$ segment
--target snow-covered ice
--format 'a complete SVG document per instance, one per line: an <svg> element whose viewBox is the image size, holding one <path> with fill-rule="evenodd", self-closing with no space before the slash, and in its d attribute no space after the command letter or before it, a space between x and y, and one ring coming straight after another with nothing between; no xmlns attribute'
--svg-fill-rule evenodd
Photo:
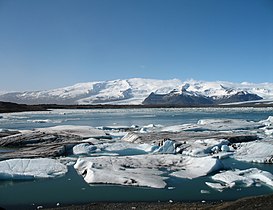
<svg viewBox="0 0 273 210"><path fill-rule="evenodd" d="M130 155L136 155L152 153L160 147L147 144L137 144L128 142L120 141L114 141L110 142L104 141L106 142L102 141L101 142L96 144L97 145L91 145L87 143L79 144L73 147L73 153L77 155L80 154L86 154L107 155L123 155L121 156Z"/></svg>
<svg viewBox="0 0 273 210"><path fill-rule="evenodd" d="M220 151L227 152L222 150L227 150L231 151L233 149L228 146L229 142L228 140L222 139L205 139L203 140L197 140L189 144L190 146L183 150L182 154L191 156L200 157L204 156L208 156L215 153L222 152Z"/></svg>
<svg viewBox="0 0 273 210"><path fill-rule="evenodd" d="M58 161L53 159L43 158L40 158L36 159L12 159L1 161L0 162L0 180L29 180L41 178L52 178L65 175L67 172L67 167Z"/></svg>
<svg viewBox="0 0 273 210"><path fill-rule="evenodd" d="M218 190L221 190L225 188L242 187L249 187L254 185L258 183L259 184L261 183L267 185L271 187L273 187L273 176L270 172L260 170L256 168L250 168L245 170L241 170L237 169L233 171L230 170L219 173L212 176L212 179L218 182L219 183L216 183L206 182L207 185Z"/></svg>
<svg viewBox="0 0 273 210"><path fill-rule="evenodd" d="M260 140L256 141L243 143L237 143L236 145L237 149L236 149L234 154L234 158L240 161L252 162L259 163L273 163L273 143Z"/></svg>
<svg viewBox="0 0 273 210"><path fill-rule="evenodd" d="M219 170L223 168L223 166L220 160L215 158L209 157L202 157L198 158L188 157L183 158L184 170L179 170L175 172L174 172L170 175L182 178L190 178L188 179L196 178L198 177L207 175L211 173Z"/></svg>
<svg viewBox="0 0 273 210"><path fill-rule="evenodd" d="M257 129L262 127L264 126L259 123L245 120L237 119L202 119L204 120L199 120L197 124L203 128L204 130L223 131L242 130L246 130Z"/></svg>
<svg viewBox="0 0 273 210"><path fill-rule="evenodd" d="M109 156L101 157L91 157L79 158L74 167L84 178L87 183L104 183L139 186L146 186L156 188L163 188L167 185L164 180L168 177L159 169L166 169L170 171L175 171L170 175L185 178L196 178L221 169L222 167L220 160L209 157L202 158L184 157L181 155L172 155L168 154L162 155L146 155L110 157Z"/></svg>

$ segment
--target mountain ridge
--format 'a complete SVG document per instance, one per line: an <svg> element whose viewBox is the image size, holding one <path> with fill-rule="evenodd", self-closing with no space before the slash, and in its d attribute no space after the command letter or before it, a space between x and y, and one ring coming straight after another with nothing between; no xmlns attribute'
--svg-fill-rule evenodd
<svg viewBox="0 0 273 210"><path fill-rule="evenodd" d="M158 94L168 94L173 93L186 95L193 97L208 97L217 100L234 95L240 92L243 93L254 94L266 100L273 100L273 83L249 83L245 82L241 83L237 83L222 81L216 81L214 82L191 80L182 81L178 79L165 80L134 78L129 79L121 79L105 81L99 81L80 83L62 88L58 88L50 90L38 91L11 92L0 94L0 100L14 103L35 104L81 104L85 105L92 104L121 104L128 105L141 104L151 93Z"/></svg>

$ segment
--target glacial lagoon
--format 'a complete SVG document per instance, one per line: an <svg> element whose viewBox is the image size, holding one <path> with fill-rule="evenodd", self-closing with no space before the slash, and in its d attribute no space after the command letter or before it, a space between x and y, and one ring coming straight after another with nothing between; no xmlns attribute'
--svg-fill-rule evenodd
<svg viewBox="0 0 273 210"><path fill-rule="evenodd" d="M0 180L0 206L10 209L20 206L26 209L34 209L38 206L48 207L71 204L77 204L104 201L156 201L160 202L167 201L197 201L230 200L248 196L268 194L273 192L272 186L263 182L256 181L248 186L240 181L237 181L235 187L229 187L222 190L210 187L205 183L216 183L212 178L218 171L213 172L207 175L191 179L184 178L168 175L166 181L166 187L162 188L156 188L141 186L128 186L113 184L92 184L86 182L77 172L72 164L68 164L68 171L66 175L54 178L44 179L24 180ZM21 113L1 114L0 123L0 129L5 130L30 130L40 128L48 128L53 126L66 125L89 126L103 130L111 135L115 142L120 142L122 137L127 133L126 129L131 127L138 128L136 132L145 132L149 133L149 129L157 130L158 129L195 129L198 125L198 129L193 132L201 132L200 127L204 128L204 122L210 122L230 120L236 122L251 122L246 129L246 124L233 124L227 132L233 132L230 129L242 130L247 129L264 137L270 146L273 139L272 131L272 126L268 120L273 114L273 108L227 108L223 109L219 108L178 108L176 109L107 109L85 110L55 110L43 112L29 112ZM256 168L262 171L266 171L273 174L273 165L269 163L254 163L243 161L236 159L231 156L220 160L223 165L223 169L228 170ZM205 132L210 132L209 129L216 129L207 126ZM71 158L77 159L79 156L71 154ZM261 128L251 125L262 124ZM0 149L0 156L5 149ZM190 150L187 155L191 156L192 154ZM160 171L163 175L168 172ZM218 125L217 129L222 126L228 125Z"/></svg>

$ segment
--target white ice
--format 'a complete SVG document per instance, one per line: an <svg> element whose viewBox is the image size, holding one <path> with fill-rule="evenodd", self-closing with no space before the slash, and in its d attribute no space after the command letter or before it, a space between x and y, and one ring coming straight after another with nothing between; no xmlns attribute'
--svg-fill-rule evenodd
<svg viewBox="0 0 273 210"><path fill-rule="evenodd" d="M203 140L197 140L193 142L190 142L190 146L184 149L182 153L182 154L197 157L207 156L209 155L221 152L231 151L232 149L229 145L228 147L229 142L228 140L222 139L205 139Z"/></svg>
<svg viewBox="0 0 273 210"><path fill-rule="evenodd" d="M221 162L217 159L209 157L202 158L184 157L181 155L174 155L166 154L164 155L148 155L126 156L113 157L109 156L101 157L91 157L79 158L74 167L78 172L79 174L83 175L84 179L87 183L105 183L125 185L146 186L156 188L164 188L167 184L163 181L167 178L163 176L163 172L159 169L166 169L170 171L176 171L170 175L185 178L194 178L205 175L214 171L222 168Z"/></svg>
<svg viewBox="0 0 273 210"><path fill-rule="evenodd" d="M209 183L211 182L205 183L210 187L218 189L238 187L247 187L262 183L271 187L273 187L273 176L270 172L260 170L256 168L248 168L250 169L243 170L239 170L237 169L233 171L230 170L219 173L212 176L212 179L219 182L220 183Z"/></svg>
<svg viewBox="0 0 273 210"><path fill-rule="evenodd" d="M267 141L258 140L258 141L242 143L237 143L236 145L237 149L236 149L234 154L234 158L240 161L252 162L261 163L273 163L273 143L269 142L271 141L265 142Z"/></svg>
<svg viewBox="0 0 273 210"><path fill-rule="evenodd" d="M244 120L238 119L202 119L204 120L199 120L197 124L203 128L204 130L223 131L242 130L248 130L257 129L263 127L263 125L259 123L251 121Z"/></svg>
<svg viewBox="0 0 273 210"><path fill-rule="evenodd" d="M67 172L67 167L56 160L52 159L44 158L40 158L36 159L12 159L1 161L0 162L0 180L26 180L41 178L51 178L65 175Z"/></svg>
<svg viewBox="0 0 273 210"><path fill-rule="evenodd" d="M215 171L217 171L223 168L223 166L220 160L216 158L208 157L192 158L194 157L185 157L183 160L183 169L172 173L171 175L174 176L182 178L187 178L189 179L196 178L198 177L207 175Z"/></svg>

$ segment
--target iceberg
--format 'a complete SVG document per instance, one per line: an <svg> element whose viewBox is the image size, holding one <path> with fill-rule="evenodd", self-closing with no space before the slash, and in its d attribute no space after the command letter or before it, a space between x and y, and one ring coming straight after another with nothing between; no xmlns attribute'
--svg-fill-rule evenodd
<svg viewBox="0 0 273 210"><path fill-rule="evenodd" d="M122 141L115 141L111 142L101 142L95 145L90 145L89 143L85 143L79 144L73 147L73 154L77 155L82 154L92 154L96 153L98 155L123 155L121 156L130 155L136 155L152 153L154 151L158 148L158 146L154 146L147 144L138 144Z"/></svg>
<svg viewBox="0 0 273 210"><path fill-rule="evenodd" d="M203 140L197 140L191 143L189 147L183 150L182 154L191 156L198 157L208 156L215 153L230 151L233 149L227 145L231 143L227 140L223 139L205 139Z"/></svg>
<svg viewBox="0 0 273 210"><path fill-rule="evenodd" d="M221 190L225 188L242 187L249 187L255 185L253 184L258 184L262 183L271 187L273 187L273 176L270 172L260 170L256 168L248 168L250 169L243 170L239 170L237 169L233 171L230 170L219 173L213 176L212 177L213 180L220 182L221 183L213 183L207 182L206 184L209 186L218 190L220 189Z"/></svg>
<svg viewBox="0 0 273 210"><path fill-rule="evenodd" d="M175 142L171 140L165 140L163 143L163 145L159 147L159 148L154 151L154 153L169 154L174 154L176 153Z"/></svg>
<svg viewBox="0 0 273 210"><path fill-rule="evenodd" d="M237 143L236 145L237 149L236 149L234 154L234 158L240 161L252 162L259 163L273 163L273 144L268 141L263 141L259 140L261 141L250 142L242 143Z"/></svg>
<svg viewBox="0 0 273 210"><path fill-rule="evenodd" d="M202 176L222 168L220 160L210 157L201 158L185 157L181 155L159 154L154 155L150 154L151 155L124 156L112 157L113 156L97 157L87 157L79 158L74 166L74 167L87 183L102 183L126 185L151 187L154 188L164 188L166 185L165 181L168 172L171 172L170 176L175 176L181 178L194 178ZM161 169L165 169L167 172L163 173Z"/></svg>
<svg viewBox="0 0 273 210"><path fill-rule="evenodd" d="M72 148L73 152L73 154L78 155L84 154L88 154L92 153L96 151L97 147L93 145L91 145L88 143L81 143L83 144L78 144L76 145Z"/></svg>
<svg viewBox="0 0 273 210"><path fill-rule="evenodd" d="M251 130L260 128L265 126L260 123L245 120L237 119L202 119L204 120L199 120L197 124L205 130L218 131L224 131L243 130Z"/></svg>
<svg viewBox="0 0 273 210"><path fill-rule="evenodd" d="M52 159L44 158L40 158L36 159L12 159L1 161L0 162L0 180L29 180L43 178L52 178L65 175L68 171L66 166L56 160Z"/></svg>
<svg viewBox="0 0 273 210"><path fill-rule="evenodd" d="M184 160L184 170L179 170L175 172L171 173L171 175L177 177L182 178L186 178L191 179L207 175L211 173L219 170L223 168L223 165L220 160L212 157L205 157L197 158L189 157L185 157Z"/></svg>

